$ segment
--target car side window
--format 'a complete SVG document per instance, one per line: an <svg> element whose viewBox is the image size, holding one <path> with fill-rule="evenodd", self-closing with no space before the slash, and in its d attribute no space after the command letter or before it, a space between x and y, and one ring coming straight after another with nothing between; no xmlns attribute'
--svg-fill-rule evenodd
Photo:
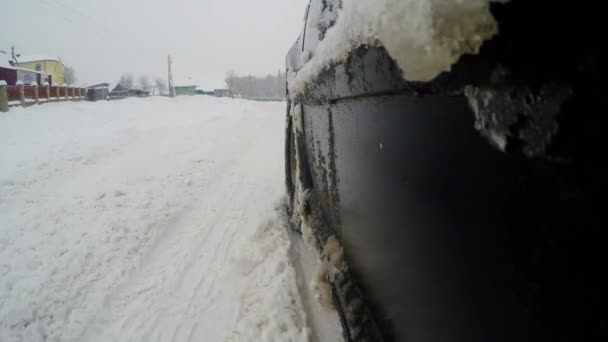
<svg viewBox="0 0 608 342"><path fill-rule="evenodd" d="M308 6L307 6L304 18L304 26L302 34L302 44L301 48L302 52L304 51L305 43L306 32L308 19L311 4L309 2Z"/></svg>

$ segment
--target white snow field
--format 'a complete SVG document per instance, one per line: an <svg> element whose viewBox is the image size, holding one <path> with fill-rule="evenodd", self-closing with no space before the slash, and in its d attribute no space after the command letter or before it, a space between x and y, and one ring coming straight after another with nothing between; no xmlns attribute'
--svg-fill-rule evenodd
<svg viewBox="0 0 608 342"><path fill-rule="evenodd" d="M193 97L133 99L108 102L57 103L0 113L0 341L308 341L310 334L290 256L290 239L274 208L284 192L283 169L285 104L197 96Z"/></svg>

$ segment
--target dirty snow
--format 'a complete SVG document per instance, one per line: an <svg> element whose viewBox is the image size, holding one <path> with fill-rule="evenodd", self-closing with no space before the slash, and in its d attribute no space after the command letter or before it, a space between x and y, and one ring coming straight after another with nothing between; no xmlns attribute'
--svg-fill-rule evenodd
<svg viewBox="0 0 608 342"><path fill-rule="evenodd" d="M325 38L314 50L307 52L313 56L304 67L291 79L289 84L292 94L303 93L312 80L330 65L344 61L352 50L363 45L384 46L399 66L405 79L411 81L430 81L445 71L449 71L452 65L464 54L476 54L483 43L498 33L498 26L489 9L489 2L505 2L509 0L378 0L370 1L344 0L336 24L327 33Z"/></svg>
<svg viewBox="0 0 608 342"><path fill-rule="evenodd" d="M0 341L307 341L310 335L289 253L290 240L274 208L283 191L283 149L284 103L263 103L198 96L193 97L134 99L109 102L54 103L25 109L17 108L0 115L0 310Z"/></svg>

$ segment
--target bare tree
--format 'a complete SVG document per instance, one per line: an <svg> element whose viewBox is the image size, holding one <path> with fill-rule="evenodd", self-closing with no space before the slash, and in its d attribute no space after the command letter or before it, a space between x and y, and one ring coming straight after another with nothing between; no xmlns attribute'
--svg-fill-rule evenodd
<svg viewBox="0 0 608 342"><path fill-rule="evenodd" d="M77 81L75 69L72 67L66 66L64 69L64 83L68 85L74 85L76 82Z"/></svg>
<svg viewBox="0 0 608 342"><path fill-rule="evenodd" d="M166 95L167 93L167 82L161 78L157 78L155 81L155 84L158 91L159 95Z"/></svg>
<svg viewBox="0 0 608 342"><path fill-rule="evenodd" d="M140 89L146 91L150 91L152 87L152 85L148 77L149 76L143 75L141 76L140 76L138 81L138 85Z"/></svg>
<svg viewBox="0 0 608 342"><path fill-rule="evenodd" d="M284 99L286 93L285 89L286 81L286 77L284 72L280 71L275 75L268 75L264 77L248 76L238 76L233 71L227 72L226 83L231 93L238 97L253 98Z"/></svg>
<svg viewBox="0 0 608 342"><path fill-rule="evenodd" d="M234 70L229 70L226 75L225 82L229 90L234 91L232 90L236 90L236 84L237 76Z"/></svg>
<svg viewBox="0 0 608 342"><path fill-rule="evenodd" d="M122 74L118 83L125 88L129 89L133 89L134 85L134 78L132 74Z"/></svg>

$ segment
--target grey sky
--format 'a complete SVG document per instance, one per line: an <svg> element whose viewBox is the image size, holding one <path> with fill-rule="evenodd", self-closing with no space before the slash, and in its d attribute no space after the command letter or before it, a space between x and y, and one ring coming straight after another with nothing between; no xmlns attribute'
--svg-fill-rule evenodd
<svg viewBox="0 0 608 342"><path fill-rule="evenodd" d="M228 69L233 69L240 74L266 75L284 69L284 57L300 32L307 0L0 0L0 50L8 50L13 43L21 54L60 56L65 64L76 68L78 79L84 84L100 82L116 82L122 73L131 72L137 77L142 74L166 78L166 59L168 52L173 55L176 81L190 77L203 83L220 83Z"/></svg>

